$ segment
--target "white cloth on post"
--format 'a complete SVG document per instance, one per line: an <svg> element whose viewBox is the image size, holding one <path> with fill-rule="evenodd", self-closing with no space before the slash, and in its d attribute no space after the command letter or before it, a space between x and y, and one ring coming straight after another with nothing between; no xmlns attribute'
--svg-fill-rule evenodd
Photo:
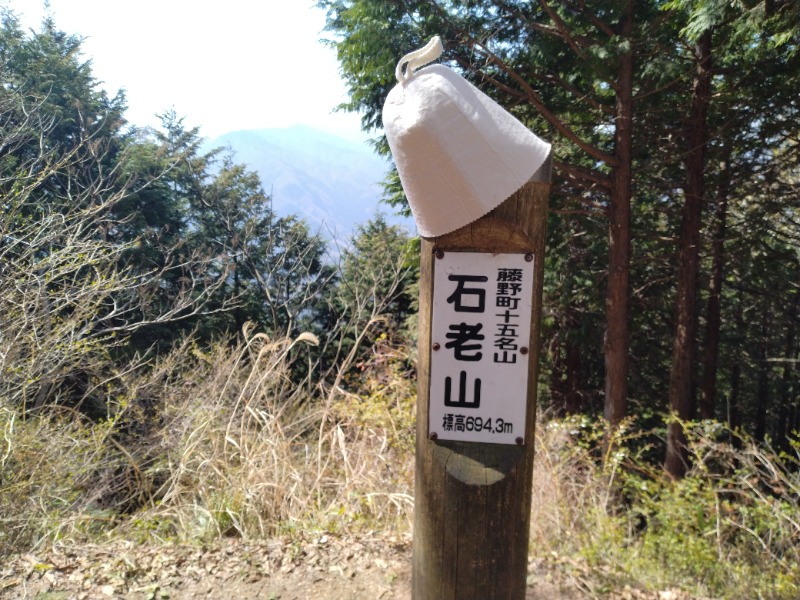
<svg viewBox="0 0 800 600"><path fill-rule="evenodd" d="M423 48L404 56L396 68L398 83L390 92L383 107L383 124L396 166L420 234L425 237L444 235L478 219L494 209L525 184L544 162L550 153L550 145L536 136L512 115L454 71L442 65L423 66L442 54L441 41L436 36Z"/></svg>

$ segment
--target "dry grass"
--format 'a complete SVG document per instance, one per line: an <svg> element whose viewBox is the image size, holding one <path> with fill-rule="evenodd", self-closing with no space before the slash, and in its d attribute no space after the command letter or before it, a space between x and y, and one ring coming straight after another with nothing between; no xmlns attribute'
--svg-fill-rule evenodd
<svg viewBox="0 0 800 600"><path fill-rule="evenodd" d="M0 405L0 542L0 555L33 547L43 540L56 540L77 530L87 530L89 524L108 524L112 519L111 515L95 505L95 500L104 493L103 474L124 466L125 458L108 440L109 428L107 424L89 426L71 411L53 411L49 416L24 420L10 408Z"/></svg>
<svg viewBox="0 0 800 600"><path fill-rule="evenodd" d="M289 366L316 345L315 337L306 333L295 339L271 340L262 334L251 334L240 347L221 343L205 353L188 342L163 359L145 376L131 376L126 399L115 417L99 424L87 421L72 411L59 419L57 408L23 422L11 408L0 408L0 429L3 441L0 466L1 552L8 552L58 538L94 536L100 532L142 540L194 540L233 535L252 540L293 531L355 529L408 530L412 508L413 383L401 373L402 356L382 357L363 367L362 377L354 391L291 381ZM159 399L158 407L141 408L143 397Z"/></svg>
<svg viewBox="0 0 800 600"><path fill-rule="evenodd" d="M157 495L157 504L126 525L145 533L188 539L235 535L248 539L262 538L284 530L318 528L406 526L412 500L406 479L412 457L401 453L403 435L410 435L410 411L400 415L401 406L410 406L410 397L402 379L394 377L377 391L389 401L381 405L369 403L360 395L337 388L291 382L290 363L317 341L308 333L294 339L271 340L262 334L254 334L240 347L220 345L207 354L193 348L190 364L179 367L184 376L161 391L164 403L158 453L163 459L153 468L166 474ZM368 414L359 408L370 405Z"/></svg>
<svg viewBox="0 0 800 600"><path fill-rule="evenodd" d="M652 453L653 432L638 432L627 423L613 434L584 416L560 421L552 421L539 428L534 473L531 542L532 554L550 560L556 558L594 591L632 585L655 591L677 587L703 597L740 599L800 597L800 462L796 446L794 454L780 454L714 422L686 423L692 465L683 481L674 481L644 456Z"/></svg>
<svg viewBox="0 0 800 600"><path fill-rule="evenodd" d="M407 356L381 340L369 361L329 379L337 383L326 387L313 372L299 383L291 374L292 364L315 352L313 336L274 340L249 331L244 344L221 343L203 352L188 341L144 374L129 373L117 414L102 423L87 421L72 411L56 409L23 420L7 405L0 408L0 553L19 551L53 539L119 536L144 542L206 540L228 535L254 541L278 534L303 534L314 531L353 532L375 530L388 535L409 532L413 507L414 382L405 369ZM687 424L693 465L684 481L673 482L643 456L649 452L645 434L624 426L613 434L586 417L539 424L534 474L531 555L558 561L594 593L628 584L657 591L677 586L698 595L727 598L796 598L800 593L800 466L797 455L781 455L741 437L713 424Z"/></svg>
<svg viewBox="0 0 800 600"><path fill-rule="evenodd" d="M609 537L607 543L611 547L624 532L612 520L619 501L616 482L617 470L613 464L602 460L600 441L603 437L593 430L590 444L576 443L594 425L588 417L563 421L553 421L537 424L536 453L533 478L531 530L531 547L540 557L549 554L577 555L589 542L595 542L597 537ZM613 466L606 471L605 464ZM617 435L625 434L622 428Z"/></svg>

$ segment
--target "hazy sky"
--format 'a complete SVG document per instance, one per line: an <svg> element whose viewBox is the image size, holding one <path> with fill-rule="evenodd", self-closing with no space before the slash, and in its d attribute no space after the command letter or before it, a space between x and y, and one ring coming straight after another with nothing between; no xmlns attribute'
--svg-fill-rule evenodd
<svg viewBox="0 0 800 600"><path fill-rule="evenodd" d="M318 41L324 37L324 12L314 7L311 0L101 0L50 0L50 10L59 29L84 37L84 55L92 60L94 74L112 94L124 87L128 100L127 119L138 125L157 125L155 114L173 107L189 126L200 126L202 136L212 138L230 131L305 124L352 138L362 139L356 114L332 113L334 107L346 99L345 88L339 77L335 52ZM0 4L21 16L26 27L38 28L44 13L44 0L0 0Z"/></svg>

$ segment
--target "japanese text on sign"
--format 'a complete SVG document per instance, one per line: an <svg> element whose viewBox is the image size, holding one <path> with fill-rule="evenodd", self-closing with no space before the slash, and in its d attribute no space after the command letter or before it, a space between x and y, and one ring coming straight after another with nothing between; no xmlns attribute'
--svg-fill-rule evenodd
<svg viewBox="0 0 800 600"><path fill-rule="evenodd" d="M513 444L524 433L525 427L533 284L533 261L520 254L499 254L460 252L445 252L435 261L434 272L429 433L440 439Z"/></svg>

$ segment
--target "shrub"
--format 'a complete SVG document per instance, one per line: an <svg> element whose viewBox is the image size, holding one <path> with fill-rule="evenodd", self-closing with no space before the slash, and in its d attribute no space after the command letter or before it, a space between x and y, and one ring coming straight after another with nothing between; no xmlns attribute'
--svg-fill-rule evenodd
<svg viewBox="0 0 800 600"><path fill-rule="evenodd" d="M697 594L736 599L763 598L796 598L800 592L800 473L798 455L779 454L766 446L713 422L686 423L691 466L685 478L674 482L664 471L643 459L648 450L644 434L630 435L626 424L612 434L584 417L553 422L540 428L535 468L532 552L543 557L552 554L582 558L589 577L605 579L618 585L628 583L655 590L677 586Z"/></svg>
<svg viewBox="0 0 800 600"><path fill-rule="evenodd" d="M207 354L195 349L191 363L183 364L181 383L165 390L164 422L162 448L169 476L158 507L139 519L170 520L179 538L193 538L233 534L252 539L300 527L328 529L359 524L374 527L391 515L404 521L410 499L407 484L401 480L408 472L407 466L392 477L392 467L404 459L396 456L397 426L407 426L405 415L393 416L391 404L382 410L371 404L373 414L365 415L359 408L367 405L359 396L321 385L310 388L292 383L289 374L290 355L317 340L308 333L294 339L271 340L262 334L254 334L241 346L220 345ZM407 399L401 392L393 399L395 415Z"/></svg>
<svg viewBox="0 0 800 600"><path fill-rule="evenodd" d="M55 540L76 534L97 533L99 529L107 529L115 523L118 512L111 503L112 498L119 495L123 479L120 475L129 463L125 455L110 437L114 425L112 421L94 423L68 410L51 410L38 416L26 419L7 406L0 406L0 532L0 556L35 546L45 540Z"/></svg>

